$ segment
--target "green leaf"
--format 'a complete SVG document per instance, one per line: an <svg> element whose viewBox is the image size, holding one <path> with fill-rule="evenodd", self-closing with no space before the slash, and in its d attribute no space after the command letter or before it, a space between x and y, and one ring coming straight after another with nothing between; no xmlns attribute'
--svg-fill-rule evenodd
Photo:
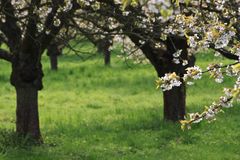
<svg viewBox="0 0 240 160"><path fill-rule="evenodd" d="M128 5L131 5L129 4L133 1L131 0L122 0L123 8L124 11L125 9Z"/></svg>

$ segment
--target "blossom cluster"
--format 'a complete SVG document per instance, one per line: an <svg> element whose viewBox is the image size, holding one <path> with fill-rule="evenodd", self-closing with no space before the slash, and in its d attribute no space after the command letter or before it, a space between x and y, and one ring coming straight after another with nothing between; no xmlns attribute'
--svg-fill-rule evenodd
<svg viewBox="0 0 240 160"><path fill-rule="evenodd" d="M201 79L202 75L202 71L200 67L196 66L192 67L188 67L186 70L186 74L184 74L183 79L183 80L187 82L187 84L191 85L194 84L192 81L189 80L194 80Z"/></svg>
<svg viewBox="0 0 240 160"><path fill-rule="evenodd" d="M160 88L164 91L166 91L170 90L174 87L179 87L182 83L179 76L174 72L172 73L165 74L165 76L160 78L157 80L156 81L157 89Z"/></svg>
<svg viewBox="0 0 240 160"><path fill-rule="evenodd" d="M189 80L194 80L201 79L203 73L207 73L208 72L210 73L210 77L213 77L217 83L221 83L223 80L223 73L221 70L222 68L226 68L226 74L230 76L234 76L238 78L237 79L233 88L225 88L224 91L224 95L220 97L218 101L217 102L213 102L210 106L206 106L204 111L201 113L190 113L185 119L180 121L182 129L189 129L191 128L191 124L196 123L198 123L205 119L209 122L210 122L216 119L216 115L220 112L223 112L223 109L233 107L233 104L234 100L238 102L240 102L240 62L239 64L238 62L231 65L224 66L221 64L211 64L208 66L206 71L202 71L199 66L189 67L186 70L186 74L182 77L177 76L175 72L166 74L165 75L164 77L160 78L156 81L157 85L157 88L162 88L163 91L171 90L174 87L178 87L182 84L181 79L185 82L190 85L194 83L193 82Z"/></svg>
<svg viewBox="0 0 240 160"><path fill-rule="evenodd" d="M223 73L227 73L225 74L232 77L240 76L240 63L238 62L232 64L223 66L222 64L209 64L206 71L202 71L202 70L199 66L195 66L186 68L186 73L182 76L184 77L178 77L178 79L181 79L189 85L193 85L194 84L193 80L197 80L202 78L202 74L204 73L208 73L210 74L210 78L214 78L217 83L222 83L224 78L224 77ZM170 82L175 83L175 81L161 81L161 86L165 82L167 86L168 86ZM163 77L158 79L165 79L163 78L167 76L166 75L171 75L171 74L170 72ZM225 70L225 72L222 71L223 68L227 68ZM177 74L175 73L171 73L173 74ZM171 85L174 86L176 85ZM162 87L157 87L160 88Z"/></svg>
<svg viewBox="0 0 240 160"><path fill-rule="evenodd" d="M240 89L239 87L240 80L239 76L237 82L234 87L235 88L229 89L231 88L225 88L224 91L225 95L220 97L218 102L213 102L210 106L206 106L204 111L201 113L189 113L185 120L181 120L180 123L181 123L181 127L184 131L184 129L189 129L191 128L191 124L196 123L198 123L205 119L206 120L209 122L216 120L216 115L221 112L223 112L223 109L233 107L233 102L234 100L239 101L240 95Z"/></svg>
<svg viewBox="0 0 240 160"><path fill-rule="evenodd" d="M224 79L221 69L222 69L221 66L223 65L219 64L221 65L217 64L210 64L207 68L208 72L209 70L210 76L210 77L214 78L217 83L222 83L223 81L223 77Z"/></svg>

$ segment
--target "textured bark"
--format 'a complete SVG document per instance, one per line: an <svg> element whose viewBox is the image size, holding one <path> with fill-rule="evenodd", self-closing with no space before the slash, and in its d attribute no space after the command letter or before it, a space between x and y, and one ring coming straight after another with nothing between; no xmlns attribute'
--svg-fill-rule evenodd
<svg viewBox="0 0 240 160"><path fill-rule="evenodd" d="M169 56L171 61L169 61L169 62L166 69L166 73L170 72L170 73L174 72L178 74L178 75L182 77L184 75L186 67L193 66L195 61L194 57L188 55L188 51L187 50L188 46L186 40L180 37L169 37L166 42L167 50ZM173 122L178 121L184 119L186 107L186 89L184 81L180 87L175 87L171 90L163 92L164 112L164 119L166 120L175 121ZM178 49L182 49L181 58L189 61L189 65L188 66L184 66L181 64L176 64L172 62L173 56L172 56Z"/></svg>
<svg viewBox="0 0 240 160"><path fill-rule="evenodd" d="M47 54L49 57L51 70L56 70L54 71L58 70L58 55L59 57L62 53L62 51L63 45L58 44L57 42L53 42L53 43L49 45L48 49Z"/></svg>
<svg viewBox="0 0 240 160"><path fill-rule="evenodd" d="M111 59L111 53L109 49L112 44L111 43L109 39L107 38L100 40L97 44L98 53L103 54L104 58L104 63L106 66L110 65Z"/></svg>
<svg viewBox="0 0 240 160"><path fill-rule="evenodd" d="M23 136L29 136L29 137L39 141L41 141L41 136L39 124L38 104L38 91L37 89L32 87L20 88L16 87L17 108L16 113L16 129L17 133Z"/></svg>
<svg viewBox="0 0 240 160"><path fill-rule="evenodd" d="M54 54L49 56L50 60L50 64L51 70L58 70L58 55Z"/></svg>
<svg viewBox="0 0 240 160"><path fill-rule="evenodd" d="M42 85L42 78L43 76L41 63L38 62L31 57L30 54L19 54L24 57L26 56L28 58L24 59L16 57L15 57L12 63L12 65L11 84L15 87L16 91L17 106L16 113L16 132L20 135L25 137L28 136L38 142L42 143L41 135L39 126L38 103L38 90L41 90L43 86Z"/></svg>
<svg viewBox="0 0 240 160"><path fill-rule="evenodd" d="M107 49L106 51L105 49L104 56L104 61L105 65L110 65L111 56L111 52Z"/></svg>
<svg viewBox="0 0 240 160"><path fill-rule="evenodd" d="M169 37L165 42L166 50L162 49L157 49L149 42L148 42L143 45L139 44L139 38L135 36L129 36L131 39L136 45L141 46L141 49L145 55L149 60L154 67L159 77L163 77L166 73L170 73L174 72L178 75L183 76L187 67L192 66L194 65L195 59L193 56L189 56L187 50L188 46L186 41L187 40L182 37ZM186 93L185 84L181 84L183 85L179 87L175 87L171 90L163 93L164 115L164 119L167 120L174 121L174 122L184 118L186 105ZM182 49L181 59L189 60L187 61L190 63L186 66L182 66L181 64L177 64L173 63L173 55L178 49Z"/></svg>
<svg viewBox="0 0 240 160"><path fill-rule="evenodd" d="M12 60L12 54L11 54L8 52L2 49L0 49L0 59L7 60L5 61L11 62ZM0 44L1 46L1 42Z"/></svg>
<svg viewBox="0 0 240 160"><path fill-rule="evenodd" d="M164 119L167 120L176 121L184 119L186 103L186 91L185 84L183 84L179 87L175 87L171 90L170 91L166 91L163 93L164 107Z"/></svg>

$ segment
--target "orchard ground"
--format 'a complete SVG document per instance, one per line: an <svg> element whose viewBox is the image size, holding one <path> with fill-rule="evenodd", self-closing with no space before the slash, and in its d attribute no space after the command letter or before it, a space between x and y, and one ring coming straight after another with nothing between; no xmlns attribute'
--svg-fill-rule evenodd
<svg viewBox="0 0 240 160"><path fill-rule="evenodd" d="M204 122L200 124L194 125L192 130L182 132L179 124L175 124L163 121L162 94L155 86L156 74L153 68L149 65L126 63L113 55L111 68L103 65L103 59L100 55L84 62L75 55L65 55L60 57L59 62L59 71L55 72L49 69L49 64L48 57L44 56L43 61L44 71L45 75L44 80L44 88L39 94L39 104L41 128L43 138L45 143L41 146L26 146L25 140L17 138L14 134L15 122L15 89L9 84L10 69L10 65L3 61L0 61L0 159L7 160L118 160L174 160L207 159L211 160L232 159L240 159L240 134L239 130L240 126L240 111L239 104L234 104L233 108L225 110L225 114L222 113L217 116L217 121L210 124ZM198 80L194 86L188 86L187 95L187 112L204 111L204 106L210 104L221 96L223 88L232 86L234 81L228 77L221 85L217 84L207 75L202 80ZM222 61L221 57L217 59L212 55L204 54L199 54L196 63L202 67L206 67L208 63L216 61Z"/></svg>

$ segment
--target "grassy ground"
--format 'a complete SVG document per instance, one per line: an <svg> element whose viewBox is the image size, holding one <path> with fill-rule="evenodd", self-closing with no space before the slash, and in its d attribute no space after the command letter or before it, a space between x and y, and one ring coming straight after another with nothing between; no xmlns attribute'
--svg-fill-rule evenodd
<svg viewBox="0 0 240 160"><path fill-rule="evenodd" d="M131 65L131 68L125 63L114 57L113 62L111 67L104 67L102 63L102 58L98 57L83 63L78 57L71 55L60 57L59 72L53 72L49 70L49 63L47 57L43 58L45 76L44 79L44 90L40 91L39 99L40 117L42 133L45 143L44 145L35 147L22 147L26 143L22 140L16 139L13 133L14 129L15 113L15 92L13 87L9 83L10 65L0 60L0 159L7 160L101 160L163 160L178 160L203 159L215 160L226 159L224 160L240 159L240 134L239 130L240 124L240 110L237 106L226 111L226 114L220 114L217 121L211 124L205 122L194 126L192 130L184 132L180 130L179 124L168 123L163 121L162 109L162 96L161 92L156 90L154 82L156 78L156 74L150 65ZM196 85L188 87L188 98L187 100L188 112L202 111L204 107L219 97L224 86L231 86L232 80L227 78L222 85L216 84L206 76L204 79L197 81ZM201 66L206 66L208 62L214 61L212 56L200 55L197 63Z"/></svg>

